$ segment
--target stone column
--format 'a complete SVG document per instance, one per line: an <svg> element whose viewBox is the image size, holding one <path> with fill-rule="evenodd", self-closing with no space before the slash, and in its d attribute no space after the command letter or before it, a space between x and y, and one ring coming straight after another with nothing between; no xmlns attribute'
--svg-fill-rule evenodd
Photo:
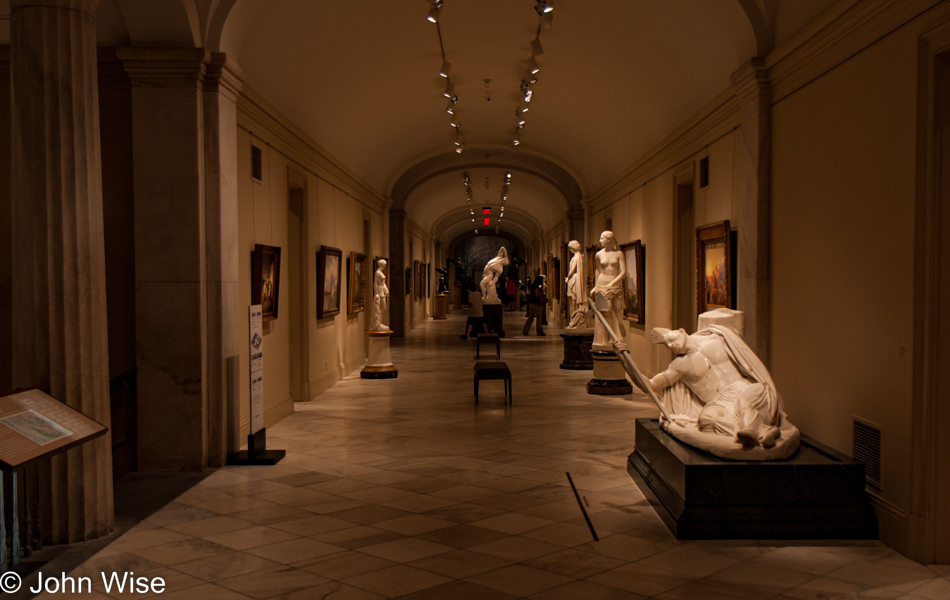
<svg viewBox="0 0 950 600"><path fill-rule="evenodd" d="M12 160L11 164L14 265L13 290L13 385L22 387L48 383L53 397L109 427L110 423L102 188L98 112L95 10L99 0L11 0ZM46 543L72 543L108 535L113 527L111 436L106 435L59 455L41 465L39 485Z"/></svg>
<svg viewBox="0 0 950 600"><path fill-rule="evenodd" d="M584 242L586 215L584 209L568 210L568 233L570 240L576 240L580 242L583 248ZM566 270L567 265L563 265L561 270Z"/></svg>
<svg viewBox="0 0 950 600"><path fill-rule="evenodd" d="M405 335L406 308L405 252L405 226L406 212L402 210L389 210L390 268L390 326L396 338Z"/></svg>
<svg viewBox="0 0 950 600"><path fill-rule="evenodd" d="M769 366L770 296L769 266L770 256L770 157L771 135L771 89L768 79L768 72L760 58L753 58L731 76L731 81L740 102L740 137L737 155L739 176L735 193L735 222L738 232L737 308L746 312L746 340L765 365Z"/></svg>
<svg viewBox="0 0 950 600"><path fill-rule="evenodd" d="M242 311L238 290L240 268L248 261L240 261L238 237L238 188L236 103L243 80L243 71L222 53L213 53L208 67L204 87L205 169L205 200L207 303L207 348L208 466L221 466L226 462L229 409L237 410L240 393L232 383L239 367L241 319L246 317L246 310Z"/></svg>
<svg viewBox="0 0 950 600"><path fill-rule="evenodd" d="M136 346L138 421L138 464L141 471L198 470L209 465L209 420L218 418L218 407L208 407L209 387L220 388L221 382L208 379L221 373L209 373L210 353L228 353L228 342L208 339L209 323L208 269L225 278L229 266L228 253L221 250L220 228L232 219L228 209L215 208L206 215L206 184L217 190L228 182L206 182L205 84L210 56L203 48L121 48L116 51L131 79L134 183L136 300ZM218 281L214 289L223 290L225 281ZM214 159L207 169L214 170ZM225 295L216 300L224 304ZM221 131L220 136L234 135Z"/></svg>
<svg viewBox="0 0 950 600"><path fill-rule="evenodd" d="M583 236L577 239L586 249L586 245L590 243L591 232L590 231L590 208L591 210L590 201L588 198L583 198L581 202L583 213Z"/></svg>

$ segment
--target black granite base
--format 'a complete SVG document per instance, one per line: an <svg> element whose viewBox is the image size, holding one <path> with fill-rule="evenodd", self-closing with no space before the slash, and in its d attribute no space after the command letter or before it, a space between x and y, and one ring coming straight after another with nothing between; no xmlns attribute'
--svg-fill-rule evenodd
<svg viewBox="0 0 950 600"><path fill-rule="evenodd" d="M501 339L505 337L503 318L504 305L500 304L483 304L483 312L485 320L489 333L497 333Z"/></svg>
<svg viewBox="0 0 950 600"><path fill-rule="evenodd" d="M395 369L390 371L378 371L374 372L370 371L361 371L360 376L365 379L383 379L398 378L398 371L399 370Z"/></svg>
<svg viewBox="0 0 950 600"><path fill-rule="evenodd" d="M592 379L587 383L587 393L599 395L623 395L632 393L632 387L629 381L625 379L621 380L614 380Z"/></svg>
<svg viewBox="0 0 950 600"><path fill-rule="evenodd" d="M792 458L782 461L728 461L684 444L660 430L657 420L638 418L636 422L636 446L628 461L628 471L677 539L877 539L877 522L867 498L863 465L803 435L801 448Z"/></svg>
<svg viewBox="0 0 950 600"><path fill-rule="evenodd" d="M593 369L593 359L591 355L591 347L593 339L593 333L571 332L560 334L564 341L564 358L558 368L569 370L589 370Z"/></svg>

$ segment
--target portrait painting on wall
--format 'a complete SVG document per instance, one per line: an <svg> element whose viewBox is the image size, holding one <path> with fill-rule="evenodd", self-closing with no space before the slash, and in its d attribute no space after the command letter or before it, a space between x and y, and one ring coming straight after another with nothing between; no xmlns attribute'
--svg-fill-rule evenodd
<svg viewBox="0 0 950 600"><path fill-rule="evenodd" d="M415 283L413 287L413 296L414 300L419 300L422 295L422 266L421 261L415 260L413 262L413 278Z"/></svg>
<svg viewBox="0 0 950 600"><path fill-rule="evenodd" d="M351 315L360 312L364 310L366 283L366 256L356 252L351 252L349 261L348 278L347 313Z"/></svg>
<svg viewBox="0 0 950 600"><path fill-rule="evenodd" d="M413 273L412 268L406 266L405 273L405 293L408 297L412 293L413 285Z"/></svg>
<svg viewBox="0 0 950 600"><path fill-rule="evenodd" d="M278 319L279 296L280 256L281 248L256 243L252 256L252 296L251 305L261 304L262 310L262 321L267 321Z"/></svg>
<svg viewBox="0 0 950 600"><path fill-rule="evenodd" d="M624 256L626 267L626 274L624 280L624 319L636 323L643 323L645 314L644 305L645 296L644 291L643 262L643 247L640 240L619 246Z"/></svg>
<svg viewBox="0 0 950 600"><path fill-rule="evenodd" d="M332 317L340 313L341 299L342 253L341 249L325 246L321 246L318 256L317 297L317 319Z"/></svg>
<svg viewBox="0 0 950 600"><path fill-rule="evenodd" d="M697 314L718 308L732 308L730 233L729 220L697 228Z"/></svg>
<svg viewBox="0 0 950 600"><path fill-rule="evenodd" d="M595 258L596 252L601 249L599 244L591 244L586 246L585 251L586 252L585 259L587 289L592 290L594 286L595 270Z"/></svg>

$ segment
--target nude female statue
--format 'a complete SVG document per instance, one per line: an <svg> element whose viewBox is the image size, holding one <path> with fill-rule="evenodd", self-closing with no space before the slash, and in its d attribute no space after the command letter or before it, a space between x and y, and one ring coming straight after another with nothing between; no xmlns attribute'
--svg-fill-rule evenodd
<svg viewBox="0 0 950 600"><path fill-rule="evenodd" d="M488 261L483 272L483 278L480 283L480 286L483 298L483 303L488 304L500 304L501 302L497 294L496 283L504 269L509 263L509 260L506 248L502 245L496 257Z"/></svg>
<svg viewBox="0 0 950 600"><path fill-rule="evenodd" d="M626 330L623 318L623 280L626 274L626 266L623 252L619 250L614 234L610 231L604 231L600 238L600 243L603 248L595 254L595 278L594 287L589 294L592 299L598 293L602 293L609 304L609 308L604 311L604 315L613 330L622 337L626 335ZM597 320L595 324L593 346L593 350L612 350L613 346L603 325Z"/></svg>
<svg viewBox="0 0 950 600"><path fill-rule="evenodd" d="M573 253L565 281L567 285L567 294L570 300L569 313L571 319L567 329L577 329L582 325L587 308L586 304L584 262L584 253L581 245L578 241L574 240L568 243L569 250Z"/></svg>
<svg viewBox="0 0 950 600"><path fill-rule="evenodd" d="M382 259L377 262L377 269L374 276L374 288L373 307L370 325L370 330L375 331L384 331L390 329L385 325L381 323L382 312L386 307L388 302L389 290L386 281L385 270L387 262Z"/></svg>

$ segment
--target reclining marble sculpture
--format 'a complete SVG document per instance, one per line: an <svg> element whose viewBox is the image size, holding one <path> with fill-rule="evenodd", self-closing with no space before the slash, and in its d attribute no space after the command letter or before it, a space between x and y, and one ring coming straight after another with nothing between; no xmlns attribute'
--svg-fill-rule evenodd
<svg viewBox="0 0 950 600"><path fill-rule="evenodd" d="M650 336L651 342L665 345L676 355L667 369L650 379L649 384L670 419L661 418L661 428L683 442L724 458L743 460L775 460L790 457L800 446L799 430L787 420L782 401L766 368L743 339L744 313L728 309L717 309L700 315L698 332L689 335L682 329L673 331L663 328L654 328Z"/></svg>

